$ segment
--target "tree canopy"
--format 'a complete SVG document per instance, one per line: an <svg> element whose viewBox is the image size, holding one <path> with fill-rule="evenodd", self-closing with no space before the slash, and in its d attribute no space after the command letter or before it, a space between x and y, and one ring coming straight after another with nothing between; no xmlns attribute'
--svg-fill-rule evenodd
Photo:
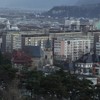
<svg viewBox="0 0 100 100"><path fill-rule="evenodd" d="M31 93L31 97L36 96L45 98L45 100L47 100L55 98L59 100L62 100L62 98L66 98L66 99L70 98L70 100L85 100L83 99L90 100L95 100L92 98L96 97L97 93L96 95L97 92L99 96L100 95L99 90L100 92L100 88L98 87L94 89L93 84L92 82L88 80L83 78L84 79L79 79L77 76L77 75L72 74L64 72L63 70L60 70L56 72L48 75L43 74L42 72L34 71L29 71L27 74L26 72L22 78L21 76L20 87L25 87L23 88L29 91L30 89ZM99 100L98 98L97 100Z"/></svg>

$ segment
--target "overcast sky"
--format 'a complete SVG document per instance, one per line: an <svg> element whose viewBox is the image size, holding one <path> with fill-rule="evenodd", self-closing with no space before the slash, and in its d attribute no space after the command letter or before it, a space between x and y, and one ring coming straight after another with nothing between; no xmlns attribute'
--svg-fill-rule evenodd
<svg viewBox="0 0 100 100"><path fill-rule="evenodd" d="M7 7L12 8L18 8L33 9L49 9L53 7L53 6L62 5L71 5L75 4L78 0L0 0L0 7L5 7L9 8Z"/></svg>

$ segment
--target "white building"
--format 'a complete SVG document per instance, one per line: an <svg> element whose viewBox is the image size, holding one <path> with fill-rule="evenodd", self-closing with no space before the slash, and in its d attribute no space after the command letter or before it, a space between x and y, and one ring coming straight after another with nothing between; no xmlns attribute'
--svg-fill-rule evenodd
<svg viewBox="0 0 100 100"><path fill-rule="evenodd" d="M98 63L93 63L95 62L91 63L78 63L75 65L77 69L76 72L77 74L86 75L91 75L100 76L100 64Z"/></svg>
<svg viewBox="0 0 100 100"><path fill-rule="evenodd" d="M6 30L10 30L11 25L9 20L7 20L6 23Z"/></svg>
<svg viewBox="0 0 100 100"><path fill-rule="evenodd" d="M96 45L96 54L100 55L100 42L97 42Z"/></svg>
<svg viewBox="0 0 100 100"><path fill-rule="evenodd" d="M78 19L65 19L65 26L68 26L69 28L69 30L75 30L73 31L77 30L80 30L80 20Z"/></svg>
<svg viewBox="0 0 100 100"><path fill-rule="evenodd" d="M66 58L71 60L72 61L76 60L84 54L91 52L90 51L90 44L91 42L89 38L58 38L58 39L54 41L54 53L55 55L59 55L64 56L62 55L66 56Z"/></svg>
<svg viewBox="0 0 100 100"><path fill-rule="evenodd" d="M11 33L7 33L6 38L6 51L12 52L12 50L21 49L21 34L18 32L9 32Z"/></svg>

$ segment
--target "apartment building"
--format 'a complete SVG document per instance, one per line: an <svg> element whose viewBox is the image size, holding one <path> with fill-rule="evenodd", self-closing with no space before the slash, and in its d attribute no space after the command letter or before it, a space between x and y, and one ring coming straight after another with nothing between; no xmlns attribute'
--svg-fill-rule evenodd
<svg viewBox="0 0 100 100"><path fill-rule="evenodd" d="M100 55L100 42L97 42L96 45L96 54Z"/></svg>
<svg viewBox="0 0 100 100"><path fill-rule="evenodd" d="M22 45L21 47L21 34L17 31L11 31L13 32L9 32L5 34L4 34L2 38L3 38L3 42L2 46L3 44L2 48L3 52L12 52L15 48L15 50L20 49L21 49Z"/></svg>
<svg viewBox="0 0 100 100"><path fill-rule="evenodd" d="M42 50L44 50L45 44L48 39L49 38L51 42L51 38L47 35L49 34L29 34L27 35L22 35L22 46L40 46Z"/></svg>
<svg viewBox="0 0 100 100"><path fill-rule="evenodd" d="M54 42L54 53L55 55L66 56L66 58L71 60L72 61L76 60L83 55L89 52L90 52L91 42L89 38L68 38L62 37L64 38L57 38Z"/></svg>

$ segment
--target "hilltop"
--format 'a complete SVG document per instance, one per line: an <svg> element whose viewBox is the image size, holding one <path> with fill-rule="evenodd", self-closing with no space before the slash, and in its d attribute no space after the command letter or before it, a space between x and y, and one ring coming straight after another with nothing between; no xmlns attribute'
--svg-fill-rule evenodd
<svg viewBox="0 0 100 100"><path fill-rule="evenodd" d="M77 3L78 5L82 5L91 4L96 4L100 3L100 0L78 0Z"/></svg>
<svg viewBox="0 0 100 100"><path fill-rule="evenodd" d="M54 7L47 12L46 11L43 15L47 16L58 17L83 17L92 18L96 18L94 17L99 18L100 16L100 3L96 3L98 4L88 4L84 5L72 6L58 6Z"/></svg>

